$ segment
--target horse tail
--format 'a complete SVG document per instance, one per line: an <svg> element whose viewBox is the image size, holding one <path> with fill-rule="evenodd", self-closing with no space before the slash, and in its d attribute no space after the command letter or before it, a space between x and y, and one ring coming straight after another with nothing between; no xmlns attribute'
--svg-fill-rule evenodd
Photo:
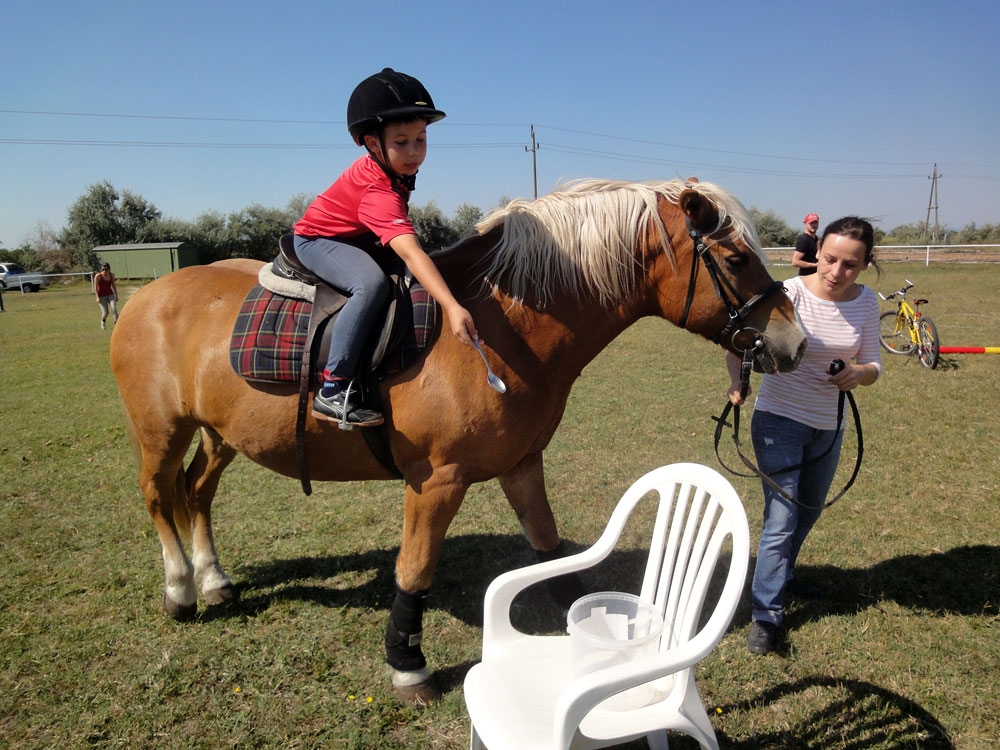
<svg viewBox="0 0 1000 750"><path fill-rule="evenodd" d="M139 443L134 424L130 414L127 408L122 400L123 412L124 410L126 433L128 438L140 471L142 468L142 458L141 447Z"/></svg>

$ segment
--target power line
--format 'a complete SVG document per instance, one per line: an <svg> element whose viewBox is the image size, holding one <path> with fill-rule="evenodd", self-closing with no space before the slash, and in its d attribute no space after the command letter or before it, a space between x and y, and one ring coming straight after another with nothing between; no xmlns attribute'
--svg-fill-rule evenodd
<svg viewBox="0 0 1000 750"><path fill-rule="evenodd" d="M870 174L794 171L754 167L740 167L728 165L685 161L645 156L639 156L547 143L546 147L549 151L645 164L702 169L712 169L734 173L757 174L777 176L839 178L907 179L922 176L918 173L906 174Z"/></svg>
<svg viewBox="0 0 1000 750"><path fill-rule="evenodd" d="M16 114L54 116L109 118L156 120L228 122L287 124L347 125L344 121L300 120L240 118L230 117L184 116L111 113L75 112L28 110L7 109L0 109L0 113L7 114Z"/></svg>
<svg viewBox="0 0 1000 750"><path fill-rule="evenodd" d="M823 159L720 149L628 137L620 134L607 134L559 126L541 124L539 128L604 139L670 148L749 157L818 163L853 164L879 166L924 166L926 161L888 161ZM11 109L0 109L0 114L10 114L40 116L150 120L269 124L322 125L346 126L344 121L315 120L177 115L164 115ZM503 127L520 128L528 125L533 129L537 126L529 123L463 123L450 120L444 127ZM1000 165L990 165L979 163L952 163L956 167L974 166L979 168L1000 169ZM30 142L26 139L19 139L15 142ZM513 146L522 144L502 144ZM479 146L488 144L469 144ZM435 142L436 148L441 146Z"/></svg>
<svg viewBox="0 0 1000 750"><path fill-rule="evenodd" d="M587 157L698 170L709 169L731 173L791 177L848 179L910 179L920 175L822 172L754 167L687 161L644 155L637 155L559 144L546 143L549 151ZM338 143L229 142L207 141L135 141L103 139L13 138L0 138L0 144L33 146L191 149L332 150L353 150L353 145ZM902 162L819 159L698 147L547 125L539 125L550 130L597 138L669 148L745 157L821 164L862 165L876 167L922 165L926 162ZM8 109L0 109L0 114L37 115L57 117L114 118L138 120L194 121L234 123L297 125L345 125L342 121L270 119L256 118L55 111ZM540 145L536 139L534 124L530 124L532 145L528 147L521 142L478 142L434 143L434 149L484 149L523 148L532 154L534 190L537 197L537 155ZM521 123L460 123L450 122L449 126L506 127L524 127ZM1000 176L976 175L957 175L953 172L951 177L989 181L1000 180ZM978 168L1000 168L985 164L965 165L957 163L952 166L974 166Z"/></svg>

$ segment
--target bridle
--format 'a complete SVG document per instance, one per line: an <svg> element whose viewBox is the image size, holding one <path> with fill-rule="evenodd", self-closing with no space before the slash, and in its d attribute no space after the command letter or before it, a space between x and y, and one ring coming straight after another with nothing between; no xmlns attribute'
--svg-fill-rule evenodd
<svg viewBox="0 0 1000 750"><path fill-rule="evenodd" d="M694 296L699 258L703 263L711 279L717 295L727 307L729 319L725 326L712 338L713 343L718 344L731 334L735 335L747 329L743 325L744 320L757 305L773 293L784 289L781 281L774 281L768 288L745 301L730 281L722 272L717 261L709 251L701 231L689 226L689 235L694 243L690 276L685 304L679 324L679 328L685 328ZM754 349L763 345L762 333L756 330Z"/></svg>

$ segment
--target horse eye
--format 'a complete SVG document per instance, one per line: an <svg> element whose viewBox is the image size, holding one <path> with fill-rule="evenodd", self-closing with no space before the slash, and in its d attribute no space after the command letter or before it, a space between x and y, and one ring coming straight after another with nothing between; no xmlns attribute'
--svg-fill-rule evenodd
<svg viewBox="0 0 1000 750"><path fill-rule="evenodd" d="M728 255L724 260L729 270L735 272L745 265L746 261L745 257L741 255L737 255Z"/></svg>

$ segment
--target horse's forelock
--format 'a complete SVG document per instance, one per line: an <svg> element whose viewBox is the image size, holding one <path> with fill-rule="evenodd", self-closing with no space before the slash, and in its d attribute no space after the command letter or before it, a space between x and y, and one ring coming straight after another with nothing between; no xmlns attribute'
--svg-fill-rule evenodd
<svg viewBox="0 0 1000 750"><path fill-rule="evenodd" d="M756 254L763 259L763 254L758 234L753 221L747 210L738 199L726 190L711 183L700 183L682 184L684 188L690 188L703 195L711 201L717 210L719 217L716 228L710 234L714 234L725 228L728 220L728 237L745 244Z"/></svg>
<svg viewBox="0 0 1000 750"><path fill-rule="evenodd" d="M694 189L712 202L719 212L719 230L729 218L732 234L760 253L756 231L744 207L728 192L710 183L673 181L625 182L588 179L566 184L549 194L533 200L519 199L492 211L476 225L475 230L481 236L502 225L502 236L496 246L486 277L487 282L495 287L502 275L506 280L506 291L517 301L523 301L529 290L542 306L550 300L557 289L565 289L577 297L586 292L595 295L602 304L614 303L623 299L634 287L635 278L641 266L636 261L636 254L647 254L647 229L652 227L662 249L672 261L673 249L658 209L659 199L664 198L676 206L684 189Z"/></svg>

